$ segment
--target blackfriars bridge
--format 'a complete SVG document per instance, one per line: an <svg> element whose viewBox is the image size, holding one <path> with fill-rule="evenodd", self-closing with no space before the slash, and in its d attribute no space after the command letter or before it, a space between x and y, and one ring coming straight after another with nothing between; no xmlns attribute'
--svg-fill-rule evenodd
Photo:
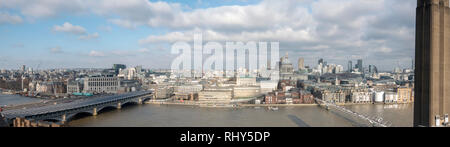
<svg viewBox="0 0 450 147"><path fill-rule="evenodd" d="M135 92L122 94L89 99L80 100L71 102L51 105L40 107L25 109L20 109L10 110L2 112L10 125L13 121L16 117L33 120L52 121L58 121L62 123L68 122L74 118L78 114L87 114L95 116L99 113L98 112L106 108L112 108L121 109L122 106L129 103L142 104L147 100L152 98L152 91L141 91Z"/></svg>

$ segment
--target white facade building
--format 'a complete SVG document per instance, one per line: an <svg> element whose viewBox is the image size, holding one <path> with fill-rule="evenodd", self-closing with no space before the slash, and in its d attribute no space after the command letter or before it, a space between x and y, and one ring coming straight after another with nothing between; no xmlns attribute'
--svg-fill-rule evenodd
<svg viewBox="0 0 450 147"><path fill-rule="evenodd" d="M261 91L260 89L261 94L266 94L273 91L277 89L278 83L274 81L261 81L260 84Z"/></svg>
<svg viewBox="0 0 450 147"><path fill-rule="evenodd" d="M396 103L398 100L398 96L396 92L386 92L385 95L385 103Z"/></svg>
<svg viewBox="0 0 450 147"><path fill-rule="evenodd" d="M374 92L373 94L374 98L374 102L379 103L380 103L384 102L385 97L385 93L383 92Z"/></svg>
<svg viewBox="0 0 450 147"><path fill-rule="evenodd" d="M116 77L86 77L84 81L84 87L83 91L86 93L118 93L118 92L120 88L120 82L118 78Z"/></svg>

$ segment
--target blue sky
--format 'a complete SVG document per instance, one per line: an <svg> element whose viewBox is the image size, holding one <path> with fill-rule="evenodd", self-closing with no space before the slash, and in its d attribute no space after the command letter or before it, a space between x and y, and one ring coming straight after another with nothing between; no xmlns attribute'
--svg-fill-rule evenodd
<svg viewBox="0 0 450 147"><path fill-rule="evenodd" d="M114 0L101 0L97 1L81 0L37 0L33 1L21 0L0 0L0 69L18 69L22 64L35 68L40 64L40 68L70 68L87 67L106 68L115 63L123 63L131 66L142 65L146 68L168 68L176 55L169 54L170 45L175 40L192 38L194 33L202 33L205 41L280 41L281 56L288 52L293 63L300 57L304 57L307 65L314 66L319 58L323 58L330 63L340 64L345 66L348 60L364 59L366 65L374 64L381 69L390 70L396 66L409 67L411 59L414 55L414 18L415 2L400 0L374 0L370 1L348 0L230 0L170 0L162 1L132 0L128 1Z"/></svg>

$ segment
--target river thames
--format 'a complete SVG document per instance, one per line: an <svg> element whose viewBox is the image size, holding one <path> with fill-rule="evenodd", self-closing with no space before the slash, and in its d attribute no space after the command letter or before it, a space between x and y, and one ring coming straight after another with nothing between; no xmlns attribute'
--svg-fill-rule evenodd
<svg viewBox="0 0 450 147"><path fill-rule="evenodd" d="M279 110L275 111L270 110L263 107L256 108L252 107L240 108L206 108L191 106L165 105L148 105L137 105L123 108L120 110L111 110L100 115L84 117L70 122L68 126L83 127L176 127L354 127L363 126L356 120L351 119L340 112L329 111L317 106L279 107ZM394 127L412 127L412 119L413 115L412 108L412 104L388 105L372 105L351 105L346 107L356 112L367 115L374 116L379 116L392 123Z"/></svg>
<svg viewBox="0 0 450 147"><path fill-rule="evenodd" d="M265 107L218 108L206 108L194 106L164 105L145 104L143 105L132 105L126 106L119 110L113 109L100 112L98 116L80 116L67 124L72 127L356 127L365 125L357 120L347 116L337 111L328 111L318 106L309 106L279 107L277 111L270 110ZM413 113L413 104L407 104L385 105L381 104L375 105L367 104L365 105L347 105L345 107L358 113L370 116L378 116L391 123L393 127L412 127ZM0 106L24 104L41 101L36 99L12 95L0 95Z"/></svg>
<svg viewBox="0 0 450 147"><path fill-rule="evenodd" d="M42 100L40 99L30 98L17 95L10 95L0 94L0 106L11 105L17 105L31 103L38 102Z"/></svg>

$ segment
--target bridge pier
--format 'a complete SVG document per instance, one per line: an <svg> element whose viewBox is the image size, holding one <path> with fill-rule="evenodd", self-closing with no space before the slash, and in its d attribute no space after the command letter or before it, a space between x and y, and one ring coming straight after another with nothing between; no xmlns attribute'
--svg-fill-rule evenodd
<svg viewBox="0 0 450 147"><path fill-rule="evenodd" d="M97 108L93 108L93 113L92 111L93 116L97 116Z"/></svg>
<svg viewBox="0 0 450 147"><path fill-rule="evenodd" d="M143 104L142 98L139 98L138 101L139 106L140 105Z"/></svg>
<svg viewBox="0 0 450 147"><path fill-rule="evenodd" d="M121 102L118 102L117 105L117 109L121 109Z"/></svg>

